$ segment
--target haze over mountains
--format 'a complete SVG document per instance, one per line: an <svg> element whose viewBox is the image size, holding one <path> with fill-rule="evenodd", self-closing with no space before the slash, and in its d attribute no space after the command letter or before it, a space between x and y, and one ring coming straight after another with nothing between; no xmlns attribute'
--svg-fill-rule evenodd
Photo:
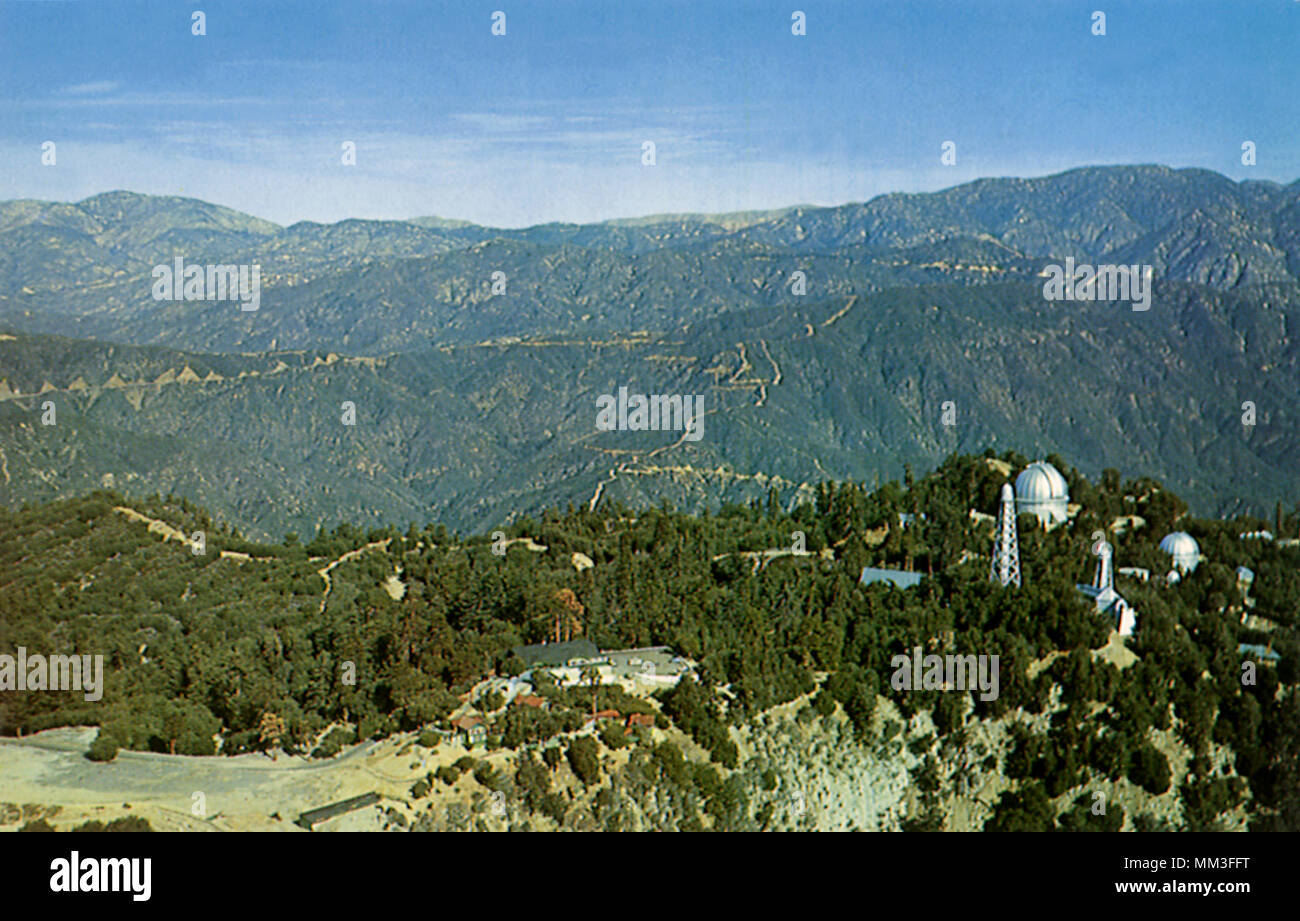
<svg viewBox="0 0 1300 921"><path fill-rule="evenodd" d="M786 500L824 478L897 478L905 461L925 468L950 452L1003 448L1058 453L1090 475L1105 467L1162 478L1204 512L1271 509L1300 499L1296 322L1300 306L1300 183L1235 182L1209 171L1143 167L1085 168L1046 178L983 180L933 194L883 196L863 204L732 215L680 215L504 231L440 218L279 226L202 201L112 192L77 203L0 202L0 501L12 504L115 485L132 492L176 492L201 502L253 535L312 534L320 524L440 520L455 527L485 527L558 503L614 498L639 504L666 498L685 506L764 495L776 484ZM624 385L634 392L705 394L705 437L689 443L668 432L595 432L596 397ZM1153 265L1152 309L1136 313L1124 302L1046 302L1039 272L1071 256L1080 262ZM233 302L155 302L150 270L181 255L187 263L260 263L261 310L243 313ZM40 403L55 400L59 424L40 425ZM340 424L342 402L356 403L357 425ZM1257 425L1242 427L1242 402L1257 405ZM954 426L940 423L945 401L957 411ZM794 272L806 276L807 294L793 292ZM504 273L506 293L493 294L494 272Z"/></svg>

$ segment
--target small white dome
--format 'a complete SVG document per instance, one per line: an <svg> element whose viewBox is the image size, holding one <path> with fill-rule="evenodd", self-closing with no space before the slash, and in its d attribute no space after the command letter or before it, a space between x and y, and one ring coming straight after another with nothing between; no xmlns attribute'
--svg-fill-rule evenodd
<svg viewBox="0 0 1300 921"><path fill-rule="evenodd" d="M1166 535L1161 541L1159 545L1160 550L1172 557L1175 567L1184 572L1189 572L1195 569L1201 558L1198 544L1193 537L1185 532L1177 531Z"/></svg>

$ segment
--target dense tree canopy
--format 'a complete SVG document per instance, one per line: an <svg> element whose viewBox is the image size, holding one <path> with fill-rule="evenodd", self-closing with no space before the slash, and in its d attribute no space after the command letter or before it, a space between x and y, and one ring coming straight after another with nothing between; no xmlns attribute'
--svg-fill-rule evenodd
<svg viewBox="0 0 1300 921"><path fill-rule="evenodd" d="M1260 522L1190 520L1181 501L1152 481L1123 482L1110 470L1094 485L1058 461L1081 508L1071 525L1046 532L1021 518L1023 589L1004 589L988 581L990 527L971 518L970 509L992 514L1004 479L988 457L953 456L931 475L870 490L854 483L820 485L813 503L786 509L775 492L765 501L692 517L667 508L555 510L505 529L508 538L532 538L495 554L489 536L461 538L437 526L362 531L349 527L275 545L250 544L181 498L130 500L108 491L0 515L0 649L103 655L106 693L98 703L74 693L4 695L3 731L13 733L78 723L102 727L92 757L110 759L119 747L198 755L277 747L330 754L347 742L326 727L346 725L347 741L438 724L479 679L522 669L509 649L553 635L557 599L570 599L585 634L603 648L664 644L699 662L699 678L663 696L663 711L727 769L737 764L728 726L817 688L820 673L830 673L817 708L841 706L856 729L866 731L880 694L891 697L905 716L928 709L942 734L959 732L967 719L1047 711L1058 687L1060 704L1046 734L1022 733L1007 761L1007 773L1025 786L998 807L997 827L1041 825L1043 797L1056 797L1093 772L1155 789L1170 783L1164 758L1147 743L1146 730L1174 728L1196 757L1228 744L1264 825L1295 828L1300 808L1296 614L1300 601L1300 550L1237 537ZM1088 654L1105 643L1109 627L1072 588L1092 577L1091 531L1130 513L1147 518L1147 526L1110 534L1120 564L1168 570L1155 544L1174 522L1199 540L1207 561L1175 587L1124 580L1120 588L1140 613L1135 665L1121 670ZM1000 657L1000 694L990 702L921 689L900 695L889 687L892 657L915 648ZM495 730L506 747L538 742L574 728L562 709L503 712ZM1238 786L1200 775L1179 792L1206 823L1244 794ZM206 532L206 554L150 532L115 509L125 505L188 533ZM914 589L857 583L862 565L909 567L930 575ZM1268 644L1281 658L1244 685L1238 643ZM1252 626L1243 625L1236 566L1254 570ZM719 787L703 794L721 816L738 807L738 791ZM757 561L744 553L795 546L800 531L810 553ZM599 773L585 746L564 752L586 779ZM595 565L579 572L572 554L584 553ZM533 799L556 810L539 781ZM1060 654L1031 678L1029 665ZM665 754L655 770L678 770Z"/></svg>

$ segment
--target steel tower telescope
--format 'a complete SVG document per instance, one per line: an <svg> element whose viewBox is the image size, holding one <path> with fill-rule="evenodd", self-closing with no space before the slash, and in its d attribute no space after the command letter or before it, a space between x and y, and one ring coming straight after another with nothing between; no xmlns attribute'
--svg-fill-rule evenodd
<svg viewBox="0 0 1300 921"><path fill-rule="evenodd" d="M1014 492L1010 484L1004 483L1001 493L1001 506L997 534L995 541L990 579L1004 586L1014 583L1018 587L1022 586L1016 523L1016 509Z"/></svg>

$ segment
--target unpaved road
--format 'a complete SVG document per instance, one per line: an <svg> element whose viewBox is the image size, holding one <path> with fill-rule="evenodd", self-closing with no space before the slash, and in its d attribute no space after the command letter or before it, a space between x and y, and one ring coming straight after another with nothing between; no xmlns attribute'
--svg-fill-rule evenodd
<svg viewBox="0 0 1300 921"><path fill-rule="evenodd" d="M94 727L49 730L23 739L0 738L0 802L61 806L59 821L114 817L135 814L147 816L155 828L200 830L293 829L292 823L303 811L373 790L386 797L404 798L416 773L410 765L423 759L421 753L395 754L410 739L404 736L362 744L332 759L312 761L302 757L282 755L274 760L263 754L199 757L121 751L112 763L93 763L83 755L96 733ZM194 816L195 793L203 794L204 816ZM3 828L14 831L17 823Z"/></svg>

